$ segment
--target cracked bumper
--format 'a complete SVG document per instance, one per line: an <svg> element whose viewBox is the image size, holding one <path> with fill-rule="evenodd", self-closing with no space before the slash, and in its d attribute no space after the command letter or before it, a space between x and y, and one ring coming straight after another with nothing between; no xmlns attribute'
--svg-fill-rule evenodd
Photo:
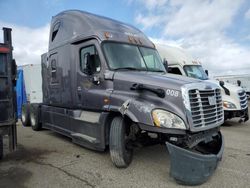
<svg viewBox="0 0 250 188"><path fill-rule="evenodd" d="M210 176L212 175L215 170L217 166L219 161L222 159L222 155L224 150L224 141L223 136L219 132L219 137L216 143L218 148L219 148L217 153L215 154L200 154L200 153L181 148L172 144L166 141L166 145L168 149L170 156L171 165L170 170L170 174L177 182L178 183L188 185L198 185L203 183L207 181Z"/></svg>
<svg viewBox="0 0 250 188"><path fill-rule="evenodd" d="M246 109L242 110L229 111L225 110L224 113L225 120L233 118L238 117L242 118L244 122L248 121L249 118L248 109L247 107Z"/></svg>

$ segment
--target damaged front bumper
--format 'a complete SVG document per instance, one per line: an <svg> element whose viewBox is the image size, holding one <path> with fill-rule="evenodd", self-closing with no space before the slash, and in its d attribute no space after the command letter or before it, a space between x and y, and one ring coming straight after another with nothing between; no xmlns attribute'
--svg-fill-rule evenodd
<svg viewBox="0 0 250 188"><path fill-rule="evenodd" d="M219 161L222 159L222 155L224 150L224 141L223 137L219 131L217 138L208 144L204 144L199 147L199 151L195 149L185 149L177 146L166 141L166 145L168 149L170 156L171 165L170 170L170 174L178 183L188 185L198 185L203 183L207 181L209 177L213 174L217 166ZM202 150L204 152L200 152Z"/></svg>
<svg viewBox="0 0 250 188"><path fill-rule="evenodd" d="M230 119L233 118L237 118L237 117L241 118L242 121L240 122L244 121L245 122L249 120L248 108L241 110L235 110L231 111L225 110L224 113L224 120Z"/></svg>

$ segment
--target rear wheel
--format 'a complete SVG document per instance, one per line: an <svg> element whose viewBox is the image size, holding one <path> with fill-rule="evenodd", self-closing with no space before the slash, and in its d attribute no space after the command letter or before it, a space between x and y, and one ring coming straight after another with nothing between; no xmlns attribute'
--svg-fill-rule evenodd
<svg viewBox="0 0 250 188"><path fill-rule="evenodd" d="M4 158L3 157L3 138L0 134L0 159Z"/></svg>
<svg viewBox="0 0 250 188"><path fill-rule="evenodd" d="M27 127L25 126L30 126L30 105L28 104L23 104L22 106L21 119L23 126Z"/></svg>
<svg viewBox="0 0 250 188"><path fill-rule="evenodd" d="M131 163L133 155L133 150L132 146L131 141L129 138L129 128L124 119L124 118L118 116L113 119L111 123L110 134L110 138L109 142L110 152L111 159L115 166L119 168L124 168L128 166Z"/></svg>
<svg viewBox="0 0 250 188"><path fill-rule="evenodd" d="M41 130L42 126L39 117L40 119L40 110L39 105L34 104L30 106L30 120L31 126L33 130L37 131Z"/></svg>

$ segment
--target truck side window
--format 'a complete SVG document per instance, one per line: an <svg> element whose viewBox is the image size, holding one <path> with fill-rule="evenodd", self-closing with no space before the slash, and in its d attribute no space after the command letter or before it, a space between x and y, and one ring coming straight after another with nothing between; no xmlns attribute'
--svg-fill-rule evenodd
<svg viewBox="0 0 250 188"><path fill-rule="evenodd" d="M168 69L168 73L176 74L181 75L182 75L182 74L179 68L175 67L169 67Z"/></svg>
<svg viewBox="0 0 250 188"><path fill-rule="evenodd" d="M80 68L83 73L88 74L88 68L91 69L92 74L95 73L100 72L101 67L100 59L97 51L94 45L90 45L92 46L85 47L80 50ZM85 63L84 58L88 53L89 55L89 65L86 64L86 61ZM86 66L90 66L88 67Z"/></svg>
<svg viewBox="0 0 250 188"><path fill-rule="evenodd" d="M5 75L7 73L6 64L7 59L6 54L1 54L0 52L0 75Z"/></svg>
<svg viewBox="0 0 250 188"><path fill-rule="evenodd" d="M144 60L148 69L153 71L156 70L162 70L163 72L164 68L164 67L162 63L158 63L161 62L161 59L159 59L159 55L158 57L154 52L154 50L149 48L140 48L140 50L142 54Z"/></svg>
<svg viewBox="0 0 250 188"><path fill-rule="evenodd" d="M54 26L52 32L51 41L53 42L59 30L60 26L60 22L57 22Z"/></svg>
<svg viewBox="0 0 250 188"><path fill-rule="evenodd" d="M57 83L58 82L57 77L57 72L56 61L57 60L53 59L51 61L51 83Z"/></svg>
<svg viewBox="0 0 250 188"><path fill-rule="evenodd" d="M144 56L144 59L146 63L148 68L152 69L156 69L159 67L156 67L157 63L155 61L154 56L150 55L146 55L148 56Z"/></svg>

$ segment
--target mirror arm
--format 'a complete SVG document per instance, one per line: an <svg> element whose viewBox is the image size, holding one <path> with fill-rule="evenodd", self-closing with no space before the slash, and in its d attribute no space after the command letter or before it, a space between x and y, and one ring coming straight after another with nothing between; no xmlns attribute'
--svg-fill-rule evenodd
<svg viewBox="0 0 250 188"><path fill-rule="evenodd" d="M100 77L96 75L94 75L93 78L93 83L97 85L101 84L100 83Z"/></svg>

